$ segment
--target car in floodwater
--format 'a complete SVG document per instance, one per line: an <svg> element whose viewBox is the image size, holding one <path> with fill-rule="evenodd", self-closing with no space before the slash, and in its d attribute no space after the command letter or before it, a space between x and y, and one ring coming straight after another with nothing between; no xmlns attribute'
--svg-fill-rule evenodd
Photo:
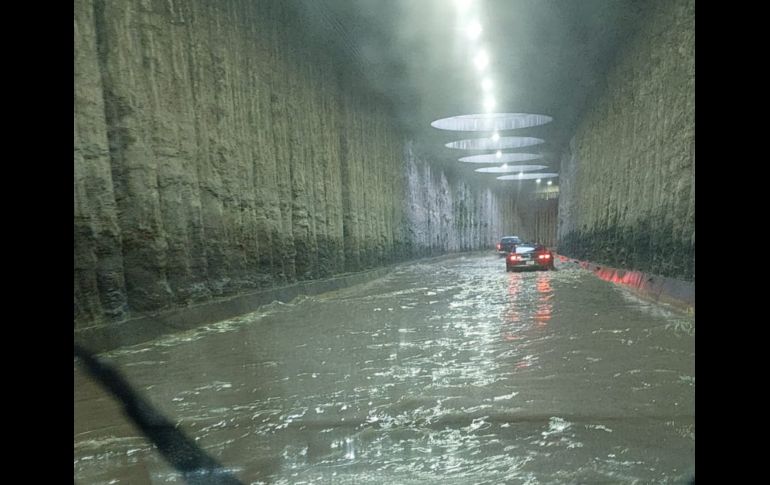
<svg viewBox="0 0 770 485"><path fill-rule="evenodd" d="M516 245L514 249L506 258L506 272L527 269L533 269L554 270L554 253L541 244L535 243L521 243Z"/></svg>
<svg viewBox="0 0 770 485"><path fill-rule="evenodd" d="M516 236L506 236L501 238L500 242L497 243L496 248L498 255L502 256L506 256L513 251L517 244L521 244L521 239Z"/></svg>

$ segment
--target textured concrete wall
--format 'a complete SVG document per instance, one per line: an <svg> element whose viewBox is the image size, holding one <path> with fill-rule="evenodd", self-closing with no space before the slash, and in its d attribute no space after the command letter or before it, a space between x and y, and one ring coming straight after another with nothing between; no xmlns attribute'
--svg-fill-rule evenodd
<svg viewBox="0 0 770 485"><path fill-rule="evenodd" d="M427 255L451 251L460 251L492 248L502 235L519 232L522 225L510 191L494 192L488 188L474 188L462 180L448 179L445 173L434 168L413 151L412 145L407 142L404 151L407 196L405 200L406 233L403 238L408 243L408 254Z"/></svg>
<svg viewBox="0 0 770 485"><path fill-rule="evenodd" d="M569 149L562 157L561 165L558 239L560 253L613 266L690 280L694 280L694 255L695 239L694 216L694 0L656 0L648 4L650 12L639 29L620 50L615 64L608 73L605 89L582 118Z"/></svg>
<svg viewBox="0 0 770 485"><path fill-rule="evenodd" d="M526 206L527 210L522 212L524 224L527 228L526 233L526 239L541 243L552 248L556 247L556 239L558 208L558 198L554 198L546 199L533 196Z"/></svg>
<svg viewBox="0 0 770 485"><path fill-rule="evenodd" d="M75 0L75 137L74 141L75 321L78 327L124 320L144 313L180 307L240 293L369 268L415 256L491 245L505 216L512 210L509 199L490 192L475 193L463 184L452 183L410 155L400 132L395 128L387 105L364 92L342 64L302 35L306 27L287 1L226 0Z"/></svg>

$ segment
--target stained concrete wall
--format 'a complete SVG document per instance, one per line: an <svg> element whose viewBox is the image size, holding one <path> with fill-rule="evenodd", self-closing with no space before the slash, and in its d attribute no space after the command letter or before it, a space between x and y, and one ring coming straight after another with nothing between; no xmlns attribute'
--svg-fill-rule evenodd
<svg viewBox="0 0 770 485"><path fill-rule="evenodd" d="M303 37L304 25L288 1L124 0L75 0L74 273L75 327L121 321L140 315L250 291L374 267L427 254L490 247L513 212L511 197L453 182L415 155L395 125L387 104L360 87L339 60Z"/></svg>
<svg viewBox="0 0 770 485"><path fill-rule="evenodd" d="M695 165L694 138L694 0L656 0L649 3L650 12L638 30L619 51L615 64L608 72L605 88L583 116L570 146L561 159L558 239L560 252L578 258L590 260L621 268L640 270L664 276L694 280L695 229L694 225Z"/></svg>

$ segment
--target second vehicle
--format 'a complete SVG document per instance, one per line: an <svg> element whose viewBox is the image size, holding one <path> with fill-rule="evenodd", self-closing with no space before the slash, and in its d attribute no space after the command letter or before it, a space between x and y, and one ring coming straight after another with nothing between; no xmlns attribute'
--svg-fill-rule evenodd
<svg viewBox="0 0 770 485"><path fill-rule="evenodd" d="M496 248L498 255L502 256L506 256L513 251L517 244L520 244L521 242L520 238L516 236L506 236L502 237L499 243L497 243Z"/></svg>
<svg viewBox="0 0 770 485"><path fill-rule="evenodd" d="M526 269L540 269L551 270L555 269L553 252L541 244L522 243L515 246L515 250L510 253L506 258L506 271L514 271Z"/></svg>

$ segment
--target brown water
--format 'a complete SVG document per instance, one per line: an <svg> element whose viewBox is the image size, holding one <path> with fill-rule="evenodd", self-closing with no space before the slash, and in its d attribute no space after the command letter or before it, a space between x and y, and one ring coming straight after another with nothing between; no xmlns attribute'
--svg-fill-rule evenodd
<svg viewBox="0 0 770 485"><path fill-rule="evenodd" d="M554 272L506 273L504 259L477 255L401 266L385 278L333 293L298 299L289 304L275 303L256 313L100 355L118 366L140 392L245 483L431 484L686 483L694 474L694 319L645 302L573 265L561 263ZM80 484L183 483L180 477L122 415L119 406L75 365L75 481Z"/></svg>

